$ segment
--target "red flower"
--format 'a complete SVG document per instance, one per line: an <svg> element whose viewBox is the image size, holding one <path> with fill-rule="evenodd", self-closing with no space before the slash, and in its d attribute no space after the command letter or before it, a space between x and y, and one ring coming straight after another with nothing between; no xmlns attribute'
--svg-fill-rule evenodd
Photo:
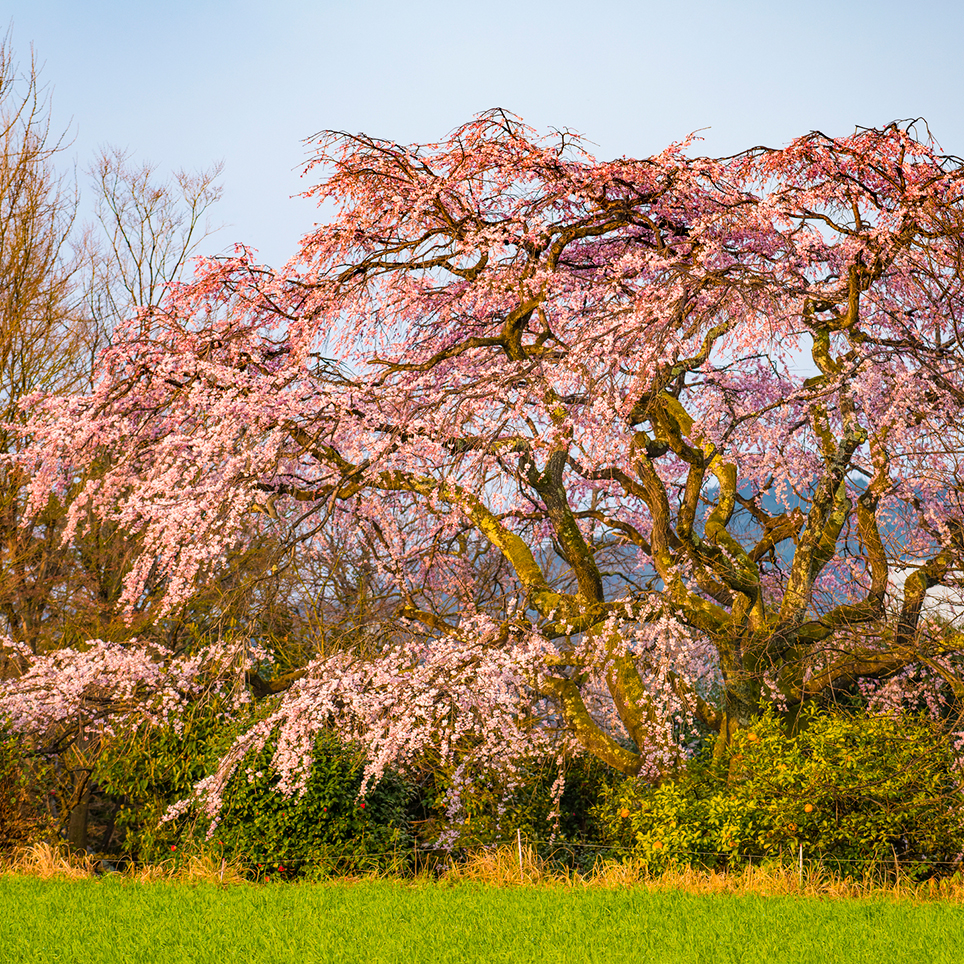
<svg viewBox="0 0 964 964"><path fill-rule="evenodd" d="M176 851L176 845L171 845L170 849L171 849L172 852Z"/></svg>
<svg viewBox="0 0 964 964"><path fill-rule="evenodd" d="M365 809L365 804L363 801L360 805L361 810L362 809Z"/></svg>

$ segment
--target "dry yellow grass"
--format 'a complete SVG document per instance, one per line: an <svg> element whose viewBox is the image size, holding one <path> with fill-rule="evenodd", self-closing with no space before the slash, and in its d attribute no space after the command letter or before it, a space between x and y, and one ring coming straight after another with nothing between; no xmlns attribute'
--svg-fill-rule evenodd
<svg viewBox="0 0 964 964"><path fill-rule="evenodd" d="M74 855L45 843L37 843L17 853L2 866L2 872L35 876L45 879L79 879L96 877L103 873L102 862L88 855ZM162 880L192 882L204 881L225 884L243 883L245 879L239 866L235 863L205 855L189 856L179 864L172 860L158 864L141 866L123 873L131 879L148 883Z"/></svg>
<svg viewBox="0 0 964 964"><path fill-rule="evenodd" d="M726 872L693 868L671 869L658 874L650 873L643 861L599 861L589 874L572 871L553 871L529 848L523 848L521 867L517 848L504 847L479 852L444 873L447 881L472 880L499 886L517 886L534 885L613 888L640 887L652 890L682 890L690 893L774 896L792 895L825 898L867 898L885 896L897 899L964 901L964 881L958 876L920 883L904 878L891 879L843 877L812 866L801 875L796 867L748 867L740 872Z"/></svg>
<svg viewBox="0 0 964 964"><path fill-rule="evenodd" d="M96 862L87 856L81 859L69 857L57 849L46 843L35 843L18 854L4 870L40 877L44 879L77 879L94 876Z"/></svg>
<svg viewBox="0 0 964 964"><path fill-rule="evenodd" d="M799 896L829 899L886 897L894 899L964 901L964 881L958 876L919 883L903 878L889 880L844 878L813 866L801 877L796 867L748 867L737 873L690 868L674 869L652 875L643 861L599 861L590 873L551 869L531 847L523 847L521 866L516 846L479 850L464 861L449 866L437 876L446 883L473 881L502 887L537 886L581 888L618 888L637 887L657 891L675 890L707 895L713 894L775 896ZM163 881L228 885L246 883L240 864L206 855L192 855L123 871L126 878L145 883ZM78 879L95 877L104 871L100 862L89 856L74 856L47 844L34 844L0 866L1 873L29 875L47 879ZM435 872L419 877L421 881L437 879ZM382 878L396 875L376 874ZM413 883L412 878L398 878Z"/></svg>
<svg viewBox="0 0 964 964"><path fill-rule="evenodd" d="M192 883L205 882L223 884L237 884L246 882L241 868L235 863L205 855L190 855L185 862L178 863L174 861L153 865L145 865L135 869L129 875L132 879L146 883L162 880L179 881Z"/></svg>
<svg viewBox="0 0 964 964"><path fill-rule="evenodd" d="M503 847L480 850L469 857L466 861L455 864L444 873L445 879L452 881L464 880L484 882L499 886L517 886L523 884L538 884L558 881L561 878L548 872L544 863L530 847L523 847L521 867L517 848Z"/></svg>

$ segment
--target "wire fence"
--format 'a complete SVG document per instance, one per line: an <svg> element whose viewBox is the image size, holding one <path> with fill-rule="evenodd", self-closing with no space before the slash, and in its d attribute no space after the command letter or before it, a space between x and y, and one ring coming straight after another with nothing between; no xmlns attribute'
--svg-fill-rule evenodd
<svg viewBox="0 0 964 964"><path fill-rule="evenodd" d="M911 873L918 877L949 876L964 870L964 855L951 860L934 858L927 855L891 852L859 857L807 853L801 844L793 851L758 853L737 850L725 850L668 848L655 854L643 854L639 848L610 842L564 840L526 835L520 829L515 836L468 845L443 846L416 842L409 848L375 851L350 851L341 858L333 852L327 856L334 870L339 864L357 871L389 866L397 873L443 873L474 858L506 848L512 850L522 878L537 864L546 869L591 871L600 859L650 865L654 872L681 865L710 870L737 871L752 865L780 866L785 870L796 870L801 882L815 872L848 876L873 874L895 878ZM312 857L299 857L292 854L246 858L244 854L233 854L232 859L258 878L273 875L298 876L313 865Z"/></svg>

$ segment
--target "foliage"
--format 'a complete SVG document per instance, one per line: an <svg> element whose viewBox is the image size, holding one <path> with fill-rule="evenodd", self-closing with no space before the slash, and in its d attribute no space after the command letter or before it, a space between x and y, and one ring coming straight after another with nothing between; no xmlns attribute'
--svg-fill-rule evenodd
<svg viewBox="0 0 964 964"><path fill-rule="evenodd" d="M206 776L217 757L217 751L225 742L225 721L218 705L208 701L195 703L185 708L176 726L171 723L141 729L121 739L108 740L97 761L93 779L100 791L111 798L115 807L116 842L112 848L140 862L155 862L168 857L181 838L181 829L162 820L171 805L189 795L194 785Z"/></svg>
<svg viewBox="0 0 964 964"><path fill-rule="evenodd" d="M245 721L252 715L266 715L263 709L240 714L227 700L206 698L191 703L176 721L137 730L123 739L108 740L98 758L93 779L99 790L115 801L118 838L115 849L141 863L158 863L181 853L208 852L242 865L256 878L279 872L291 876L374 869L388 865L396 854L407 863L412 845L406 810L412 789L395 775L387 776L360 798L363 762L356 751L329 735L319 735L304 793L295 797L279 792L277 776L265 765L274 748L271 744L245 757L224 790L224 806L215 829L210 821L170 817L175 804L191 796L194 786L208 776Z"/></svg>
<svg viewBox="0 0 964 964"><path fill-rule="evenodd" d="M654 787L630 780L604 794L597 814L614 842L646 861L654 870L685 864L737 868L752 860L796 860L801 846L807 859L817 858L823 866L850 875L900 868L918 878L953 873L964 852L964 799L961 788L961 767L955 739L931 719L883 715L806 714L800 733L787 739L775 714L763 715L752 729L740 733L727 757L704 757L693 762L679 778Z"/></svg>
<svg viewBox="0 0 964 964"><path fill-rule="evenodd" d="M567 853L573 858L566 861L570 866L591 867L596 855L595 850L575 849L565 852L564 843L596 844L604 843L604 835L593 812L602 791L616 782L618 775L592 756L582 755L570 759L559 760L548 756L536 757L518 763L518 771L511 780L495 780L477 786L463 801L463 816L453 825L452 816L446 812L448 783L445 773L435 773L421 788L421 797L426 803L420 828L421 837L428 843L440 836L445 829L456 831L460 851L475 847L515 841L517 831L521 831L524 841L542 851L548 847L556 853Z"/></svg>
<svg viewBox="0 0 964 964"><path fill-rule="evenodd" d="M191 655L177 655L161 647L140 644L135 638L125 645L92 639L83 649L64 648L33 658L24 645L0 639L3 653L19 664L19 675L6 679L0 689L0 716L10 731L31 742L32 753L58 776L54 796L57 813L50 827L54 835L66 832L75 848L87 849L87 815L92 789L98 786L102 755L107 794L115 794L114 809L108 802L104 846L112 835L116 819L121 827L144 827L144 809L149 824L166 793L176 790L186 797L185 772L197 781L206 773L197 766L207 759L194 744L191 757L183 757L183 745L205 740L225 722L244 718L252 699L243 684L245 674L263 652L246 640L223 641L199 648ZM143 843L135 832L135 849ZM83 819L77 828L77 813Z"/></svg>
<svg viewBox="0 0 964 964"><path fill-rule="evenodd" d="M395 773L387 773L361 796L364 762L357 749L346 745L330 734L317 735L311 771L301 794L282 793L278 774L269 767L274 748L270 743L246 756L226 786L218 822L207 835L218 854L243 864L257 878L308 876L313 878L409 866L414 840L407 823L407 810L413 788ZM194 832L205 830L203 821Z"/></svg>
<svg viewBox="0 0 964 964"><path fill-rule="evenodd" d="M53 795L56 781L50 767L32 751L29 740L7 731L0 731L0 850L7 854L13 848L39 840L46 834L51 822L48 797Z"/></svg>

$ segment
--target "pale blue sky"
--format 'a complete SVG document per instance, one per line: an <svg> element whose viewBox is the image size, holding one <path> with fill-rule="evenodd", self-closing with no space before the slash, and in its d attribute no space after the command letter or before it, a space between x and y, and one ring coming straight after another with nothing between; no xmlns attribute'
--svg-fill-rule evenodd
<svg viewBox="0 0 964 964"><path fill-rule="evenodd" d="M724 155L762 142L776 147L814 128L838 134L908 116L925 116L946 152L964 155L961 37L964 20L963 0L920 0L913 6L886 0L812 0L808 3L748 0L694 0L688 4L651 0L437 2L433 0L323 0L118 2L114 0L5 0L15 49L25 61L32 42L53 92L56 120L75 132L71 155L82 169L100 145L114 143L166 168L203 166L223 158L225 197L216 215L229 226L207 244L212 253L238 240L255 246L270 264L284 262L316 218L312 206L289 198L301 189L302 138L328 127L411 141L438 139L478 111L497 105L513 111L538 128L568 126L597 143L597 156L646 155L698 128L710 127L701 152Z"/></svg>

